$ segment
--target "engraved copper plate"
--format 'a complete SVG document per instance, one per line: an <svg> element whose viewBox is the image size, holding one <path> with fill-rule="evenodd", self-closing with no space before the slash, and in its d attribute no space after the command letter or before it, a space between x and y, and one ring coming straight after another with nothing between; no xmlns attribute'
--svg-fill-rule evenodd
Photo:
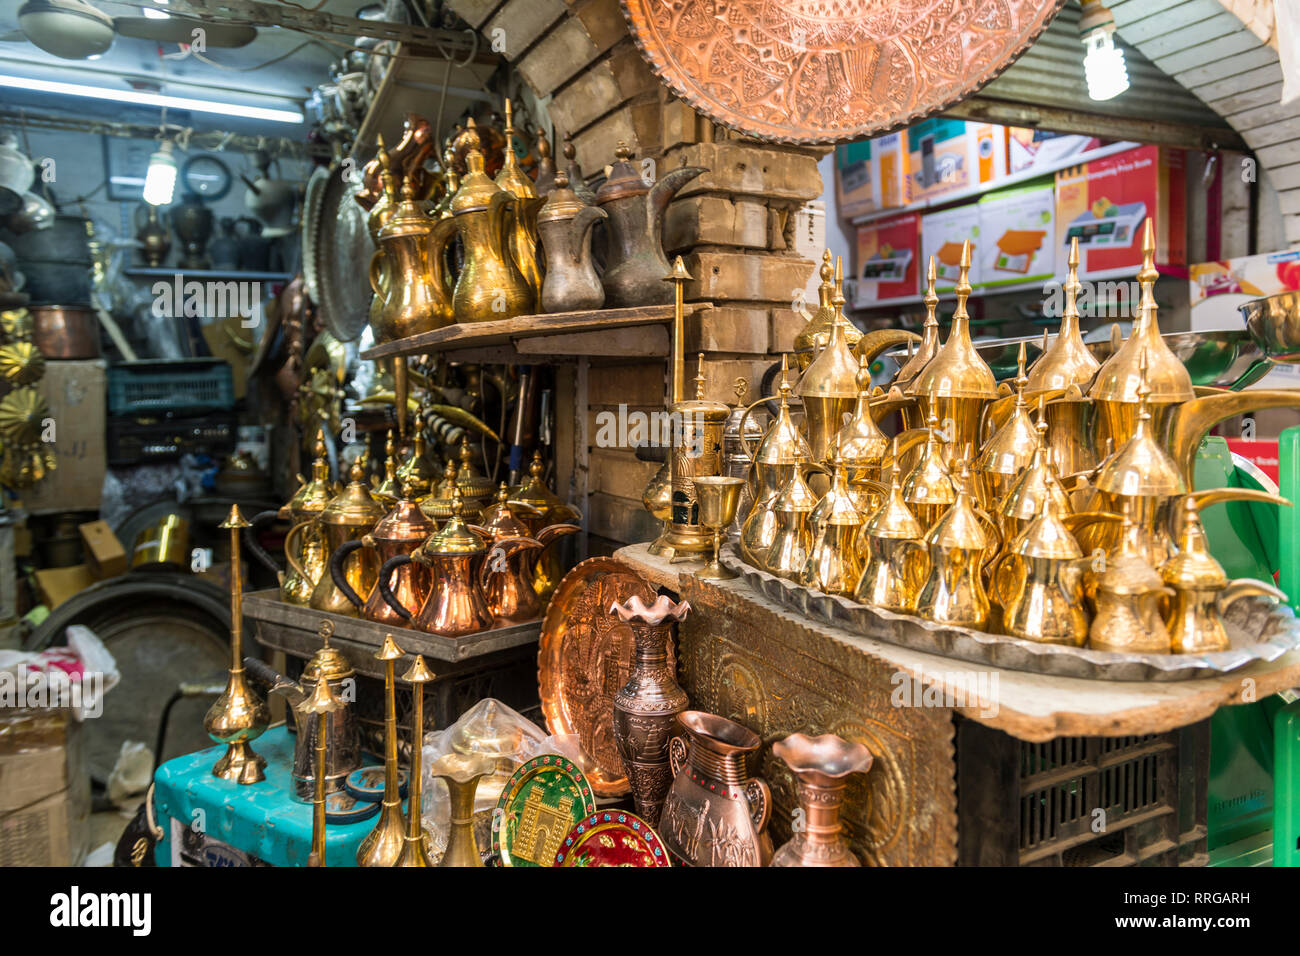
<svg viewBox="0 0 1300 956"><path fill-rule="evenodd" d="M615 746L613 731L613 697L629 679L636 651L632 628L609 613L610 606L638 594L647 605L655 600L655 589L629 566L608 556L581 561L563 578L548 607L539 640L539 686L542 709L551 734L575 734L596 766L587 776L593 788L600 796L621 796L630 790L623 763ZM670 643L670 664L674 662Z"/></svg>
<svg viewBox="0 0 1300 956"><path fill-rule="evenodd" d="M1046 28L1065 0L621 0L633 37L654 71L693 108L722 124L761 139L787 143L827 143L858 139L897 129L965 99L1009 66Z"/></svg>

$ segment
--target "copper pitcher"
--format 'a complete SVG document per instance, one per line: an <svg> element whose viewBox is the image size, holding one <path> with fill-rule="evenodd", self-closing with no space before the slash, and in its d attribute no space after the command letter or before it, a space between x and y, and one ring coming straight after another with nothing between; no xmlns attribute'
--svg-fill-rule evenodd
<svg viewBox="0 0 1300 956"><path fill-rule="evenodd" d="M687 710L677 716L687 736L672 738L669 749L669 759L674 778L663 807L658 828L666 848L686 866L753 867L768 865L773 856L773 844L766 829L771 809L770 791L763 780L750 776L745 761L762 745L758 735L739 724L717 715Z"/></svg>
<svg viewBox="0 0 1300 956"><path fill-rule="evenodd" d="M608 251L603 279L606 306L612 308L672 303L674 291L662 278L673 271L664 252L662 237L664 216L669 202L685 184L708 170L701 167L684 166L668 172L651 185L644 180L641 170L632 161L633 153L621 140L616 150L616 159L606 180L596 193L596 202L607 214Z"/></svg>
<svg viewBox="0 0 1300 956"><path fill-rule="evenodd" d="M523 535L493 537L489 550L480 570L480 582L496 627L536 620L542 612L543 602L535 587L535 577L539 562L549 544L559 538L578 533L581 529L572 523L544 527L534 537Z"/></svg>
<svg viewBox="0 0 1300 956"><path fill-rule="evenodd" d="M374 549L381 565L397 555L409 555L436 530L436 523L425 515L416 503L408 498L402 498L390 513L378 522L372 532L357 540L348 541L334 551L330 561L330 572L336 587L359 611L363 618L392 626L403 626L406 620L390 607L376 586L364 598L351 587L345 572L347 558L360 548ZM432 582L427 567L414 563L397 568L387 585L399 603L409 611L418 611L428 594Z"/></svg>

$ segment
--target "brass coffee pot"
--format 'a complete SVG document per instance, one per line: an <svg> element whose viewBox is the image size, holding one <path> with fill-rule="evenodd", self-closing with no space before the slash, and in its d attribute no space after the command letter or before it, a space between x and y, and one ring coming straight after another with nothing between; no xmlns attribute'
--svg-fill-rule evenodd
<svg viewBox="0 0 1300 956"><path fill-rule="evenodd" d="M371 493L374 498L386 507L391 509L402 496L397 475L399 465L394 430L390 427L386 433L384 463L384 477L380 485L372 489Z"/></svg>
<svg viewBox="0 0 1300 956"><path fill-rule="evenodd" d="M1026 347L1022 341L1019 349L1018 374L1014 382L1016 390L1015 404L1009 418L985 443L975 464L981 506L987 509L996 508L1005 498L1016 478L1031 462L1038 443L1038 434L1027 407L1025 388L1028 380L1025 371Z"/></svg>
<svg viewBox="0 0 1300 956"><path fill-rule="evenodd" d="M1172 653L1211 653L1230 649L1230 642L1221 616L1234 601L1249 596L1268 596L1283 604L1288 597L1272 584L1260 580L1243 578L1229 582L1223 568L1211 555L1195 498L1189 495L1181 500L1182 527L1178 537L1178 550L1159 569L1161 579L1173 592L1166 618ZM1270 495L1277 504L1289 506L1290 502Z"/></svg>
<svg viewBox="0 0 1300 956"><path fill-rule="evenodd" d="M804 479L802 473L804 466L798 466L790 479L772 502L771 509L776 518L777 526L773 541L760 566L774 575L792 580L799 580L804 570L812 544L812 535L808 519L818 500Z"/></svg>
<svg viewBox="0 0 1300 956"><path fill-rule="evenodd" d="M1173 596L1173 590L1166 586L1147 558L1145 538L1142 527L1135 521L1127 503L1119 545L1113 554L1107 555L1104 570L1097 579L1096 610L1089 632L1088 646L1093 649L1118 652L1165 654L1171 651L1171 638L1161 613L1161 605L1164 598Z"/></svg>
<svg viewBox="0 0 1300 956"><path fill-rule="evenodd" d="M828 343L803 374L794 392L804 403L806 426L813 460L818 462L829 461L831 445L835 436L843 426L845 418L851 413L858 395L858 363L847 340L844 328L850 324L841 311L845 300L838 288L832 298L836 313Z"/></svg>
<svg viewBox="0 0 1300 956"><path fill-rule="evenodd" d="M938 416L932 409L928 418L928 435L919 460L903 482L902 496L909 509L927 532L936 525L941 516L956 502L957 495L945 458L940 449L941 443L949 440L940 433Z"/></svg>
<svg viewBox="0 0 1300 956"><path fill-rule="evenodd" d="M916 378L935 356L940 348L939 331L936 312L939 299L936 290L936 265L934 256L930 256L927 271L927 287L923 299L926 311L921 342L893 378L891 386L905 393ZM914 401L901 409L905 429L921 428L926 420Z"/></svg>
<svg viewBox="0 0 1300 956"><path fill-rule="evenodd" d="M1050 504L1062 519L1073 513L1069 497L1063 488L1049 457L1047 435L1048 427L1041 399L1036 425L1037 441L1030 463L1013 482L998 505L995 513L999 521L1002 538L1006 544L1022 535L1031 522L1044 513Z"/></svg>
<svg viewBox="0 0 1300 956"><path fill-rule="evenodd" d="M525 523L515 516L514 510L523 509L526 513L539 514L535 508L510 500L507 484L501 483L495 505L485 511L482 526L472 526L475 531L487 537L490 549L481 569L481 580L486 600L498 627L534 620L542 611L543 603L535 588L535 577L539 563L549 545L560 538L581 532L579 525L568 523L553 524L542 527L534 537Z"/></svg>
<svg viewBox="0 0 1300 956"><path fill-rule="evenodd" d="M538 253L538 212L543 203L533 182L519 166L515 152L512 103L508 97L505 101L504 162L495 179L497 185L514 196L518 202L508 224L510 233L508 242L512 258L531 290L534 302L540 301L543 282Z"/></svg>
<svg viewBox="0 0 1300 956"><path fill-rule="evenodd" d="M1009 555L997 565L993 573L994 595L1002 607L1002 629L1010 635L1031 641L1082 647L1088 638L1089 616L1085 606L1083 580L1085 565L1081 548L1065 524L1050 498L1043 511L1008 547Z"/></svg>
<svg viewBox="0 0 1300 956"><path fill-rule="evenodd" d="M917 612L937 623L982 629L989 618L990 603L983 579L984 566L995 556L999 544L991 518L976 509L973 482L968 463L963 458L955 485L957 496L953 503L924 538L929 555L929 573L917 601Z"/></svg>
<svg viewBox="0 0 1300 956"><path fill-rule="evenodd" d="M296 553L291 552L290 539L286 536L285 547L288 569L281 577L281 597L286 602L301 605L309 604L313 589L323 575L328 561L328 546L316 519L340 491L331 480L322 431L317 431L311 481L305 481L283 509L294 526L303 525Z"/></svg>
<svg viewBox="0 0 1300 956"><path fill-rule="evenodd" d="M844 461L838 457L833 461L833 475L830 489L814 509L819 512L814 539L801 574L801 584L829 594L851 595L862 571L862 562L856 545L862 518L847 483Z"/></svg>
<svg viewBox="0 0 1300 956"><path fill-rule="evenodd" d="M397 555L387 561L380 571L382 597L397 614L417 629L450 637L473 633L493 627L493 617L483 593L480 576L480 567L489 550L484 538L464 521L464 500L458 488L453 490L453 514L444 527L409 555ZM392 572L414 560L429 569L433 584L423 605L413 617L386 586Z"/></svg>
<svg viewBox="0 0 1300 956"><path fill-rule="evenodd" d="M335 550L330 561L331 576L336 587L365 619L392 626L403 626L406 620L390 607L376 586L364 598L352 589L345 573L347 559L355 551L364 548L375 551L375 562L382 566L396 555L408 555L437 530L436 523L424 514L416 503L404 495L389 513L378 522L370 533L357 540L347 541ZM386 583L390 591L402 606L413 613L419 610L428 594L432 583L428 570L420 564L407 564L397 569Z"/></svg>
<svg viewBox="0 0 1300 956"><path fill-rule="evenodd" d="M833 442L835 453L843 460L847 473L849 490L860 513L867 517L880 501L879 485L883 461L889 449L889 440L880 429L872 414L870 404L870 363L864 358L859 360L857 376L858 397L850 419L836 435Z"/></svg>
<svg viewBox="0 0 1300 956"><path fill-rule="evenodd" d="M331 555L346 542L363 538L385 514L383 506L372 497L366 482L362 456L354 458L350 473L350 482L317 517L316 523L324 534L327 554ZM312 592L309 604L313 609L357 617L356 608L335 584L331 574L322 574ZM368 595L374 586L378 570L378 561L364 550L347 570L347 580L355 593ZM291 530L286 542L286 557L300 574L306 576L304 568L297 564L291 541L299 526Z"/></svg>
<svg viewBox="0 0 1300 956"><path fill-rule="evenodd" d="M456 321L464 323L506 319L535 312L537 299L532 287L516 263L511 245L515 230L513 217L519 214L519 200L488 177L484 169L485 162L474 120L469 118L466 129L457 139L465 144L467 171L450 203L452 218L463 245L465 257L452 297Z"/></svg>
<svg viewBox="0 0 1300 956"><path fill-rule="evenodd" d="M917 599L927 576L928 555L922 540L927 531L909 509L903 498L899 482L900 470L896 459L890 473L888 489L880 508L864 523L860 537L861 550L865 552L865 565L854 590L854 599L860 602L900 613L915 613Z"/></svg>
<svg viewBox="0 0 1300 956"><path fill-rule="evenodd" d="M776 533L778 521L772 506L777 496L795 474L798 466L811 461L811 451L807 441L791 418L788 399L791 388L787 380L788 358L783 353L778 414L755 451L750 445L743 421L739 437L746 453L753 460L750 482L753 504L742 528L739 549L748 562L762 566Z"/></svg>
<svg viewBox="0 0 1300 956"><path fill-rule="evenodd" d="M596 193L596 204L607 213L608 248L603 282L606 306L612 308L672 303L674 294L663 282L664 276L672 271L664 251L662 237L664 215L673 196L687 183L708 170L701 167L683 166L668 172L651 185L644 180L642 172L633 162L633 152L620 140L615 152L617 157L605 182Z"/></svg>
<svg viewBox="0 0 1300 956"><path fill-rule="evenodd" d="M819 306L818 310L794 338L793 349L800 372L804 372L830 341L833 328L839 323L836 316L840 313L833 301L834 294L841 284L841 276L832 270L832 252L827 248L823 255L823 261L819 271L821 281L818 288ZM862 332L846 322L845 337L851 349L855 348L862 337ZM836 269L841 268L837 259Z"/></svg>
<svg viewBox="0 0 1300 956"><path fill-rule="evenodd" d="M376 345L446 326L456 320L443 269L443 249L456 229L451 222L430 219L421 209L415 198L415 178L408 176L403 179L399 201L378 234L379 248L369 261L370 286L383 303L371 309L370 317ZM394 185L389 153L381 153L386 190Z"/></svg>
<svg viewBox="0 0 1300 956"><path fill-rule="evenodd" d="M548 313L599 309L604 305L605 293L592 256L591 241L594 225L608 215L604 209L584 204L570 187L567 173L560 171L555 174L554 188L537 216L537 226L545 256L546 271L540 298L542 311Z"/></svg>
<svg viewBox="0 0 1300 956"><path fill-rule="evenodd" d="M540 540L543 529L554 524L580 524L583 516L578 509L566 503L547 486L544 479L545 468L540 450L536 450L530 464L528 480L510 496L512 501L533 510L522 510L521 519L529 527L531 536ZM533 573L534 589L543 603L547 602L563 576L563 568L559 551L548 547L542 554Z"/></svg>
<svg viewBox="0 0 1300 956"><path fill-rule="evenodd" d="M965 447L979 448L985 403L998 398L992 370L975 349L970 336L967 300L972 290L969 281L971 250L969 240L963 243L956 294L956 305L949 337L908 387L905 394L915 396L928 424L932 412L948 433L948 442L944 456L946 464Z"/></svg>

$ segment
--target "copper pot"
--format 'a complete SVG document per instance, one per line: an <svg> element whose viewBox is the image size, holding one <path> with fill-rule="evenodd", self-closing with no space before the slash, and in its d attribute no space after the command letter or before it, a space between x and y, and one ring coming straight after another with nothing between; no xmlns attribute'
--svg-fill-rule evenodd
<svg viewBox="0 0 1300 956"><path fill-rule="evenodd" d="M90 308L82 306L44 305L29 307L33 322L33 341L46 359L65 360L98 358L101 354L98 318Z"/></svg>

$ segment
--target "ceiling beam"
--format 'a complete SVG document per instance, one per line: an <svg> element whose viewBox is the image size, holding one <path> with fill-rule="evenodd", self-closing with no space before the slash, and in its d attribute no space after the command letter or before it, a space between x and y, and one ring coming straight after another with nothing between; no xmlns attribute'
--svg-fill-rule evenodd
<svg viewBox="0 0 1300 956"><path fill-rule="evenodd" d="M1060 133L1090 135L1113 140L1124 140L1180 148L1212 151L1223 150L1250 152L1249 146L1235 130L1227 126L1197 126L1164 122L1157 120L1131 118L996 99L976 95L944 111L943 115L954 119L1046 130Z"/></svg>

